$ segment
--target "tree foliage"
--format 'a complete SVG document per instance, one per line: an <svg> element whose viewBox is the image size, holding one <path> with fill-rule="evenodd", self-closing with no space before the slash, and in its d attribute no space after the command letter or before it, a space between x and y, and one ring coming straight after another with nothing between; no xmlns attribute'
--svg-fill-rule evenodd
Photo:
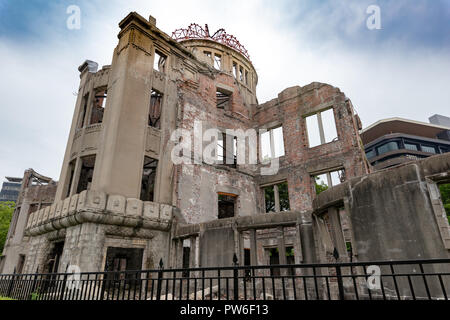
<svg viewBox="0 0 450 320"><path fill-rule="evenodd" d="M450 183L446 183L448 184L443 184L439 185L439 187L443 204L446 211L447 217L450 224Z"/></svg>
<svg viewBox="0 0 450 320"><path fill-rule="evenodd" d="M9 227L11 221L15 206L15 202L0 202L0 254L2 253L6 239Z"/></svg>
<svg viewBox="0 0 450 320"><path fill-rule="evenodd" d="M319 176L315 177L315 186L316 194L319 194L324 191L328 189L328 186L322 181L321 180L319 185L318 181L321 179L318 177Z"/></svg>

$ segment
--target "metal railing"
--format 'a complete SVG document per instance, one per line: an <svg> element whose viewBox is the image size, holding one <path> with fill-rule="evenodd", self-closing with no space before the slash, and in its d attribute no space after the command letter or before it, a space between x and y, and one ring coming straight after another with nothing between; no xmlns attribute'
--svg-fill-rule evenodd
<svg viewBox="0 0 450 320"><path fill-rule="evenodd" d="M153 270L73 273L37 274L16 274L0 275L0 296L23 300L272 300L435 300L449 300L450 286L450 259L419 260L316 264L253 266L238 266L236 256L232 267L176 269L164 269L161 260L159 269Z"/></svg>

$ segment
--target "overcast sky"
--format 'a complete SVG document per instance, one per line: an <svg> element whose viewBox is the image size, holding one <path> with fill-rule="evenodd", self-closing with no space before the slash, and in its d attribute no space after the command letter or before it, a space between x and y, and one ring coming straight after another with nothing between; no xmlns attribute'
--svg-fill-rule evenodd
<svg viewBox="0 0 450 320"><path fill-rule="evenodd" d="M145 17L152 15L157 19L157 26L169 35L174 29L187 26L193 22L203 25L207 23L211 32L221 28L234 35L247 48L259 76L258 97L260 104L273 98L284 89L296 85L303 86L315 81L324 82L340 88L352 101L365 127L382 118L399 117L428 122L428 117L436 113L450 116L450 0L401 0L389 1L363 0L231 1L198 1L108 0L88 1L0 0L0 146L0 181L6 176L22 176L25 169L31 168L58 181L73 113L79 81L78 66L86 59L94 60L101 65L111 64L113 50L117 43L118 22L133 10ZM66 12L68 5L77 5L81 10L81 29L68 30L66 23L69 16ZM366 13L368 5L379 5L381 16L381 29L368 30L366 22L371 15Z"/></svg>

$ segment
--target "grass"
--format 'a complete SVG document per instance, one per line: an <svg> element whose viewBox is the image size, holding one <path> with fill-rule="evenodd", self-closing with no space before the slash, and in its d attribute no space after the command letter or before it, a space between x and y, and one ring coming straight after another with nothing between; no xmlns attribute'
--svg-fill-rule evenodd
<svg viewBox="0 0 450 320"><path fill-rule="evenodd" d="M0 296L0 300L13 300L15 299Z"/></svg>

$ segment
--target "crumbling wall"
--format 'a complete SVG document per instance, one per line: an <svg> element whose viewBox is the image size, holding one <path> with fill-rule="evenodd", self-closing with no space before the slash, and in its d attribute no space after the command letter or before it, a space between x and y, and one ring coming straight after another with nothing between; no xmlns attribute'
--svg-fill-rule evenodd
<svg viewBox="0 0 450 320"><path fill-rule="evenodd" d="M347 179L368 173L365 161L363 148L360 141L356 123L356 119L351 106L344 94L339 89L326 84L318 83L312 83L303 87L298 86L289 88L281 92L277 98L258 106L254 115L255 121L258 127L270 127L282 125L284 138L285 156L280 159L280 170L277 177L261 177L262 182L274 181L284 178L288 181L291 210L306 211L312 209L312 202L315 197L314 182L311 175L338 168L344 168ZM314 113L332 107L335 119L338 140L310 148L308 144L308 135L305 117Z"/></svg>
<svg viewBox="0 0 450 320"><path fill-rule="evenodd" d="M192 223L198 223L218 219L218 192L237 195L237 201L235 215L251 215L257 213L257 191L250 165L237 165L237 168L232 168L226 165L211 165L204 163L200 164L183 164L177 166L177 186L176 193L178 206L187 222ZM188 129L191 134L191 140L194 144L194 127L196 123L202 125L201 138L207 129L216 128L220 130L231 129L235 130L240 129L245 131L251 127L251 122L249 118L249 110L243 103L234 79L227 75L218 75L212 78L200 74L197 89L187 88L185 84L181 85L179 89L181 98L179 104L181 109L178 121L178 128ZM233 91L231 108L228 110L218 109L216 105L216 86L227 86ZM203 142L203 146L207 146L208 142Z"/></svg>

